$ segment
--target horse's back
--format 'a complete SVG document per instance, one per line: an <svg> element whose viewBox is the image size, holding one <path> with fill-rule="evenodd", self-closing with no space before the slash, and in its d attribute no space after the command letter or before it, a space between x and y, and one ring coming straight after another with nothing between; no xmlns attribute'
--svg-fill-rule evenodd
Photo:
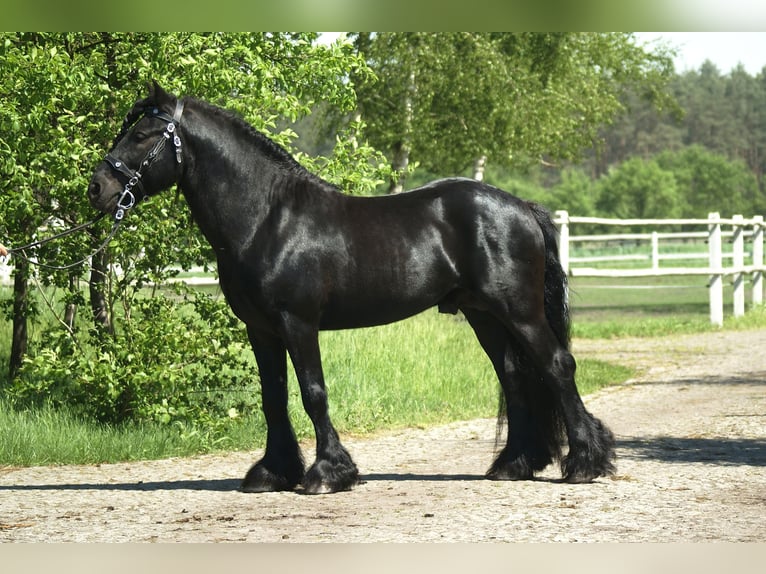
<svg viewBox="0 0 766 574"><path fill-rule="evenodd" d="M449 265L463 272L469 267L473 269L488 265L490 261L528 259L545 251L544 241L533 204L488 184L467 178L451 178L438 180L400 194L373 198L344 196L346 207L337 211L338 219L331 225L348 239L350 245L357 245L359 258L375 254L383 258L407 255L408 260L415 254L419 260L448 260Z"/></svg>
<svg viewBox="0 0 766 574"><path fill-rule="evenodd" d="M459 225L461 220L475 225L481 222L502 221L509 222L520 219L530 221L534 219L528 202L491 185L471 179L456 177L436 180L400 194L374 197L344 196L353 206L349 213L355 222L375 225L375 221L382 221L388 226L422 229L430 224L439 225Z"/></svg>

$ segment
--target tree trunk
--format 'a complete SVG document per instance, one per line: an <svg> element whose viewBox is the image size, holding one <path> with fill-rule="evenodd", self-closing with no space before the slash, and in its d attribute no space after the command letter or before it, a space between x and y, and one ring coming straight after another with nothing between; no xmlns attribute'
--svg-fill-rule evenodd
<svg viewBox="0 0 766 574"><path fill-rule="evenodd" d="M10 380L16 376L21 366L23 358L27 354L28 340L27 318L29 310L28 287L29 264L21 259L17 259L14 279L13 310L13 321L12 344L9 366Z"/></svg>
<svg viewBox="0 0 766 574"><path fill-rule="evenodd" d="M486 156L480 156L475 160L474 167L473 179L480 182L484 180L484 176L486 163Z"/></svg>
<svg viewBox="0 0 766 574"><path fill-rule="evenodd" d="M95 254L92 258L89 285L90 302L94 320L97 327L101 328L110 334L114 334L114 330L111 318L108 302L106 295L106 281L108 269L108 257L105 250Z"/></svg>
<svg viewBox="0 0 766 574"><path fill-rule="evenodd" d="M389 188L389 193L393 194L402 192L404 188L404 182L409 161L410 147L410 140L412 131L413 113L413 103L416 92L415 73L412 69L409 74L407 89L403 101L405 125L404 134L401 140L394 145L392 166L394 170L400 173L396 181L392 182Z"/></svg>
<svg viewBox="0 0 766 574"><path fill-rule="evenodd" d="M89 287L90 303L96 327L104 329L108 333L113 335L114 331L107 294L107 289L106 279L110 260L106 249L93 255L91 262L91 271L89 281ZM112 34L104 32L100 35L106 48L105 63L107 82L113 93L121 88L117 75L117 63ZM106 122L113 122L116 115L115 100L110 96L107 100L104 112ZM100 242L99 238L91 236L94 246Z"/></svg>
<svg viewBox="0 0 766 574"><path fill-rule="evenodd" d="M64 322L69 329L73 332L77 309L77 304L74 302L69 302L66 307L64 318ZM77 287L77 281L76 276L70 275L69 282L70 292L74 292Z"/></svg>
<svg viewBox="0 0 766 574"><path fill-rule="evenodd" d="M395 181L392 181L389 188L389 193L394 194L403 192L404 187L405 174L409 161L409 147L403 142L399 142L394 146L393 155L392 168L400 174Z"/></svg>
<svg viewBox="0 0 766 574"><path fill-rule="evenodd" d="M74 324L76 316L77 309L77 305L74 303L68 303L65 309L64 322L69 329L72 330L74 329Z"/></svg>

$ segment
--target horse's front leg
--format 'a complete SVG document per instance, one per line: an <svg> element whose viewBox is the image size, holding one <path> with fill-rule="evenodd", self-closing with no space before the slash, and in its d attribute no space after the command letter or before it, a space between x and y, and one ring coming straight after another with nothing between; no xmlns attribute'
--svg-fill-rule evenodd
<svg viewBox="0 0 766 574"><path fill-rule="evenodd" d="M288 414L287 369L285 348L280 339L260 336L248 328L251 344L258 364L262 391L262 407L267 425L267 442L264 457L250 469L243 481L240 490L244 492L262 492L291 490L301 483L304 476L304 465L300 450Z"/></svg>
<svg viewBox="0 0 766 574"><path fill-rule="evenodd" d="M303 483L306 494L319 494L350 490L359 480L358 470L347 450L343 447L329 416L327 395L323 373L318 337L318 327L292 316L284 316L283 320L284 336L300 387L303 405L314 426L316 438L316 460L306 473Z"/></svg>

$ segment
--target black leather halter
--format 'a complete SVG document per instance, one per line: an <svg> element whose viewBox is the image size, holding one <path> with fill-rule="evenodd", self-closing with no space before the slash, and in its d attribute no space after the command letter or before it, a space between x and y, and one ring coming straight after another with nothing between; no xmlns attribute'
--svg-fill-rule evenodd
<svg viewBox="0 0 766 574"><path fill-rule="evenodd" d="M114 216L115 220L122 220L126 212L147 195L142 185L142 175L154 162L164 148L167 142L172 139L175 149L176 161L179 165L182 161L182 154L181 141L176 130L182 116L184 107L183 101L179 99L177 103L172 117L155 107L150 107L145 110L143 115L160 119L168 123L161 137L148 152L136 170L131 169L126 163L110 153L106 155L105 161L116 171L128 178L124 189L117 202L117 210ZM141 196L137 198L133 190L136 186Z"/></svg>

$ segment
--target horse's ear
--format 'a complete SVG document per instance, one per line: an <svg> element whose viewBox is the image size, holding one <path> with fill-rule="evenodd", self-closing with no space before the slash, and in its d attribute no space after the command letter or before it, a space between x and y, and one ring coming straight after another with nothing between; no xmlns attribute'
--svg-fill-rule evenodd
<svg viewBox="0 0 766 574"><path fill-rule="evenodd" d="M176 99L173 95L167 92L161 87L157 81L153 79L149 88L149 94L147 101L151 102L155 105L159 107L166 103L174 103Z"/></svg>

